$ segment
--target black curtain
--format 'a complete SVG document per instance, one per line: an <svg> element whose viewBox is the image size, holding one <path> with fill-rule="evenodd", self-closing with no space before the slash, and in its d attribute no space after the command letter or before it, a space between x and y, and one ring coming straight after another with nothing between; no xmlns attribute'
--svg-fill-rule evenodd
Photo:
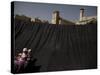
<svg viewBox="0 0 100 75"><path fill-rule="evenodd" d="M88 69L97 68L97 26L96 24L82 25L55 25L51 24L35 23L30 22L18 21L16 19L14 27L15 32L14 36L15 40L15 47L14 51L15 55L20 52L21 52L23 48L28 48L32 49L32 59L34 59L36 58L37 60L35 64L36 66L41 65L40 71L53 71L66 70L83 69Z"/></svg>

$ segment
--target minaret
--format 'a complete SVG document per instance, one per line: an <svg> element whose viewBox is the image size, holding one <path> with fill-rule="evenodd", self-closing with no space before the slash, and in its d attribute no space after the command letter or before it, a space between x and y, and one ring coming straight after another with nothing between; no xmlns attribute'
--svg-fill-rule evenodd
<svg viewBox="0 0 100 75"><path fill-rule="evenodd" d="M84 16L84 8L81 8L80 11L80 21L82 21Z"/></svg>
<svg viewBox="0 0 100 75"><path fill-rule="evenodd" d="M52 24L59 24L59 11L54 11L52 15Z"/></svg>

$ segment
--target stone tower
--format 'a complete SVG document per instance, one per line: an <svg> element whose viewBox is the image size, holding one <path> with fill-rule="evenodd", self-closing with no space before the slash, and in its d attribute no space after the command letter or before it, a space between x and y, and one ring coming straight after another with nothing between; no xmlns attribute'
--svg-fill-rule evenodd
<svg viewBox="0 0 100 75"><path fill-rule="evenodd" d="M82 21L84 16L84 8L81 8L80 11L80 21Z"/></svg>
<svg viewBox="0 0 100 75"><path fill-rule="evenodd" d="M59 11L54 11L52 15L52 24L59 24L59 17L60 19L59 15Z"/></svg>

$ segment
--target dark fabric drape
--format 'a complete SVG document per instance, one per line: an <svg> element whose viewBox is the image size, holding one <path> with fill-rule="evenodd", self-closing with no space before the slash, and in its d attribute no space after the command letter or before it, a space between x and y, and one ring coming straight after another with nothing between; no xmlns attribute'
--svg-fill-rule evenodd
<svg viewBox="0 0 100 75"><path fill-rule="evenodd" d="M22 51L23 48L31 48L32 50L32 57L37 59L36 64L37 65L41 65L40 71L53 71L66 70L81 69L96 68L97 66L97 25L89 24L91 25L61 25L45 24L35 23L19 21L15 21L15 32L14 37L15 35L15 52L14 50L15 56L18 52Z"/></svg>

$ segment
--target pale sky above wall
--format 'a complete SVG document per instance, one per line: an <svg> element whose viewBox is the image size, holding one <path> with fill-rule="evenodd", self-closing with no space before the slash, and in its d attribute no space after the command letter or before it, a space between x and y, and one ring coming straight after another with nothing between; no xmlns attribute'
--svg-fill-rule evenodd
<svg viewBox="0 0 100 75"><path fill-rule="evenodd" d="M74 20L78 20L79 18L80 8L84 8L85 10L85 16L96 16L97 14L97 7L95 6L87 6L73 5L63 4L65 5L61 4L52 4L40 3L26 2L15 2L14 5L15 3L14 10L14 15L19 14L19 15L23 15L33 18L37 17L43 20L49 20L47 21L51 22L53 10L54 12L56 10L60 12L60 16L65 19L73 21Z"/></svg>

